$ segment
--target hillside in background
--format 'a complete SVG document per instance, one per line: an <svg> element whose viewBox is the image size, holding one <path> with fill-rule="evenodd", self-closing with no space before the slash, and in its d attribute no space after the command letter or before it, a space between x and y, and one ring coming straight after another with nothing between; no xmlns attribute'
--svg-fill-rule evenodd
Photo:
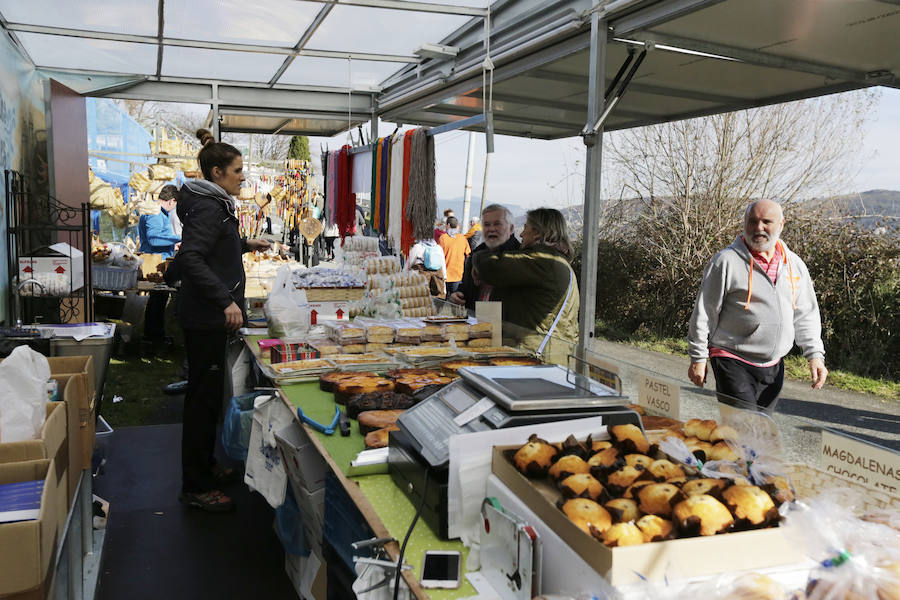
<svg viewBox="0 0 900 600"><path fill-rule="evenodd" d="M441 198L437 200L437 212L439 217L441 217L445 209L449 208L453 210L458 219L462 219L464 198L462 197L454 198ZM481 202L480 196L471 196L470 213L470 218L478 216L480 210ZM524 216L525 210L523 207L506 203L499 203L511 211L514 217Z"/></svg>

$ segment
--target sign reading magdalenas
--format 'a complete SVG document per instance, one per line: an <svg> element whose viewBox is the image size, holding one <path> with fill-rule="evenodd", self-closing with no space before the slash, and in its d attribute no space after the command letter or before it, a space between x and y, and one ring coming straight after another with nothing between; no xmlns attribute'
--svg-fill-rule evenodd
<svg viewBox="0 0 900 600"><path fill-rule="evenodd" d="M889 451L861 442L840 436L823 430L821 467L826 471L851 480L859 482L896 497L900 497L900 456Z"/></svg>

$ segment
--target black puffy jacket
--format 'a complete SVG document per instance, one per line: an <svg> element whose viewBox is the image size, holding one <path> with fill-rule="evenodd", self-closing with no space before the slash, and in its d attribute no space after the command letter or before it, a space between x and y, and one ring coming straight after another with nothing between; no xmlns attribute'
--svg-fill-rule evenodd
<svg viewBox="0 0 900 600"><path fill-rule="evenodd" d="M180 191L177 203L177 213L183 224L182 244L175 259L182 283L178 299L178 315L184 329L222 330L225 322L224 311L233 301L240 308L246 321L244 294L245 278L241 255L248 250L246 240L241 238L233 200L220 186L205 180L185 182Z"/></svg>

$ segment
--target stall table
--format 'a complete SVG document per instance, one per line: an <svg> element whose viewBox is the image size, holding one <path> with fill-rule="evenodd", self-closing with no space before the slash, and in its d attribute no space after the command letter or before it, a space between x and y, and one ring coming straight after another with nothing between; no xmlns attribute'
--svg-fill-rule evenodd
<svg viewBox="0 0 900 600"><path fill-rule="evenodd" d="M375 537L392 537L398 541L384 546L394 561L399 555L400 545L415 514L416 508L386 473L351 477L347 475L351 461L364 447L364 438L353 421L349 438L338 434L326 435L302 423L296 415L296 408L301 407L305 415L319 423L330 423L334 415L334 394L319 389L318 378L313 380L278 385L297 420L303 427L318 451L329 465L337 481L364 518ZM475 588L463 577L459 588L452 590L425 590L417 582L425 550L459 550L465 565L468 551L461 542L440 540L420 518L410 537L403 560L414 568L410 571L404 571L404 577L416 598L437 600L469 597L477 594ZM262 336L245 336L244 340L258 363L267 363L268 359L261 356L257 342Z"/></svg>

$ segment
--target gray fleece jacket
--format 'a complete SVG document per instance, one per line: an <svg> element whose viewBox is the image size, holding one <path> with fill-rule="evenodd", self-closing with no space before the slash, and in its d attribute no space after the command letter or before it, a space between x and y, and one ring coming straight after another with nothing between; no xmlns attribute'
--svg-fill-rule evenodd
<svg viewBox="0 0 900 600"><path fill-rule="evenodd" d="M707 359L709 345L723 349L751 362L761 364L778 360L787 354L796 342L807 360L824 357L819 309L809 272L802 260L781 242L783 257L774 285L753 257L739 235L732 244L715 255L705 268L700 289L690 321L688 337L691 361L698 362Z"/></svg>

